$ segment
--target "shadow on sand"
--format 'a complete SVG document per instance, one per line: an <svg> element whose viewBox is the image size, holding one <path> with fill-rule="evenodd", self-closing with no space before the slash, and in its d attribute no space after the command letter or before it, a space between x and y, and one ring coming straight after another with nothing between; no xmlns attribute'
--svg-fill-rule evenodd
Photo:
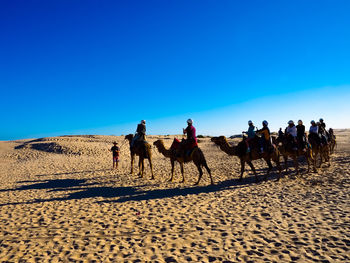
<svg viewBox="0 0 350 263"><path fill-rule="evenodd" d="M37 199L24 202L0 204L0 206L11 205L40 203L45 202L58 201L77 200L87 198L94 198L98 197L107 198L117 198L119 199L97 201L100 203L110 203L112 202L119 203L131 201L141 201L145 200L169 198L203 193L208 193L231 189L231 190L248 186L256 183L254 177L248 177L240 181L237 179L223 181L214 185L200 186L188 186L181 188L172 188L148 190L143 190L145 186L150 186L150 185L115 187L98 186L99 182L87 183L87 179L60 179L37 181L21 181L18 183L33 183L35 184L23 185L13 189L2 189L0 192L11 191L36 190L43 190L45 189L49 192L72 191L63 197L44 199ZM276 178L276 174L272 174L267 180L272 180Z"/></svg>

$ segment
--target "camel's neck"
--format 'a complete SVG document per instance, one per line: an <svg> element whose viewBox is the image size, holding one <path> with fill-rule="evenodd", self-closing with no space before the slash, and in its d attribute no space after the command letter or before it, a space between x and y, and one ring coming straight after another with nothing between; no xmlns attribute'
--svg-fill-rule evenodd
<svg viewBox="0 0 350 263"><path fill-rule="evenodd" d="M227 141L226 139L220 146L220 149L229 155L233 155L237 156L236 146L230 146Z"/></svg>
<svg viewBox="0 0 350 263"><path fill-rule="evenodd" d="M165 156L165 157L170 158L171 156L171 151L170 149L166 149L163 143L161 143L157 145L156 146L159 152Z"/></svg>
<svg viewBox="0 0 350 263"><path fill-rule="evenodd" d="M134 138L130 137L125 138L129 141L129 145L131 146L132 140Z"/></svg>

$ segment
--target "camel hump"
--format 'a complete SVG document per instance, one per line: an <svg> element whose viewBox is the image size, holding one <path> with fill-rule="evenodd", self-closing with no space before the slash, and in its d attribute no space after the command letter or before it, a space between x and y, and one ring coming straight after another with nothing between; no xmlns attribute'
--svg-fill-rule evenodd
<svg viewBox="0 0 350 263"><path fill-rule="evenodd" d="M173 149L178 149L181 143L181 141L176 138L174 138L173 142L170 148Z"/></svg>

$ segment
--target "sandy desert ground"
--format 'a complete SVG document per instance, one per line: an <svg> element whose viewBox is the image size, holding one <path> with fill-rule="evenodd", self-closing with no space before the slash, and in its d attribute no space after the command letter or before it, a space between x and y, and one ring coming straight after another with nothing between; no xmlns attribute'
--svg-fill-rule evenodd
<svg viewBox="0 0 350 263"><path fill-rule="evenodd" d="M146 176L142 179L130 174L130 163L129 150L122 137L106 136L67 136L29 140L0 142L0 262L316 262L350 262L350 130L337 130L336 134L338 139L338 147L331 160L331 166L320 169L318 173L306 174L306 163L301 164L303 174L297 179L291 170L277 183L275 169L269 180L257 183L248 167L243 181L238 181L240 165L237 158L225 154L207 138L201 140L199 145L204 153L216 183L212 187L206 172L199 186L193 186L198 176L197 168L191 163L185 165L186 183L182 183L178 164L174 183L168 182L170 175L170 161L153 149L153 160L156 179L151 181L149 167L146 162ZM114 139L121 145L121 161L118 171L111 170L112 160L109 150ZM148 140L152 142L159 138L163 138L167 147L172 143L172 136L149 136ZM264 175L267 166L261 161L254 161L260 176Z"/></svg>

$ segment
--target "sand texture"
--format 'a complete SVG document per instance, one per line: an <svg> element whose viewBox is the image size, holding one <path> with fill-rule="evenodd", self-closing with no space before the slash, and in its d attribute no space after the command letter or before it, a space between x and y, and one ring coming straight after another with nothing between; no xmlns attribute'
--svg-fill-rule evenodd
<svg viewBox="0 0 350 263"><path fill-rule="evenodd" d="M338 146L331 159L331 167L324 166L316 173L306 174L306 162L301 163L301 177L295 177L293 167L278 181L275 167L269 180L256 183L252 173L247 166L243 181L238 181L240 168L239 159L225 154L207 138L201 139L200 146L212 171L215 185L211 187L208 175L205 171L199 186L193 186L199 176L194 163L185 164L186 183L181 183L180 166L176 164L174 182L168 182L170 175L170 162L152 147L155 180L150 180L149 164L146 160L146 174L144 178L138 178L136 163L134 174L130 175L130 162L129 149L123 137L105 136L67 136L6 142L0 142L0 262L350 262L350 130L336 130ZM121 146L121 160L117 171L111 169L112 159L110 149L115 139ZM263 161L253 161L260 178L265 174L267 166ZM168 148L174 136L148 136L149 143L161 137Z"/></svg>

